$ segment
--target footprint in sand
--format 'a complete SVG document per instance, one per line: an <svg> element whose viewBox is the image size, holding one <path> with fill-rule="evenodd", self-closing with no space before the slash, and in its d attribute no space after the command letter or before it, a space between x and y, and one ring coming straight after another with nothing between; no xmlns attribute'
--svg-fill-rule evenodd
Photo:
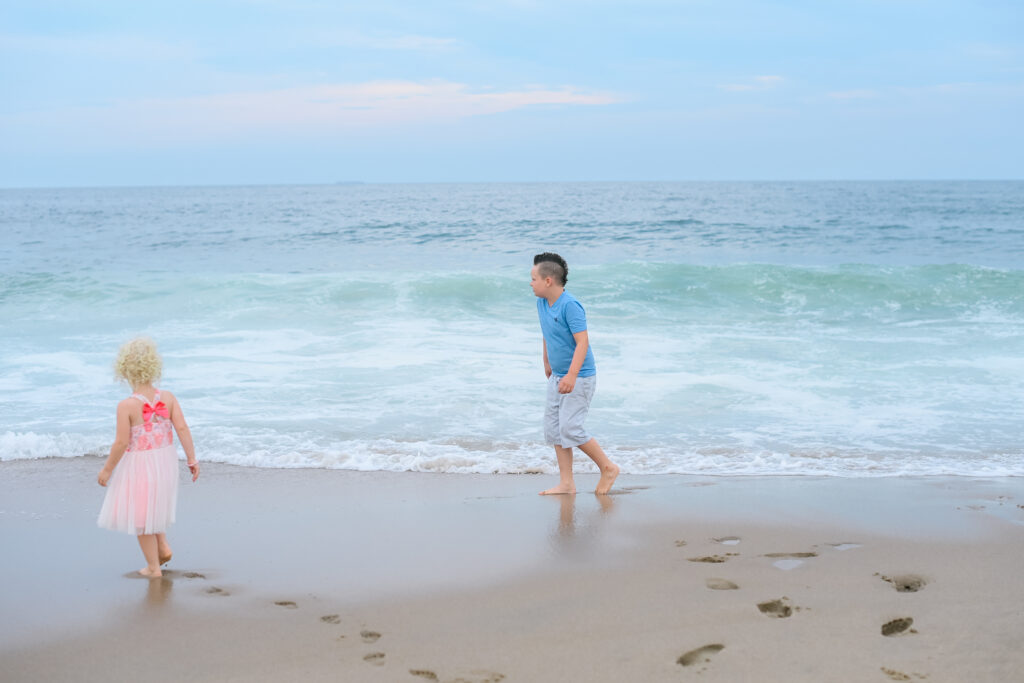
<svg viewBox="0 0 1024 683"><path fill-rule="evenodd" d="M741 540L739 537L732 536L728 536L724 537L711 539L723 545L733 546L739 544Z"/></svg>
<svg viewBox="0 0 1024 683"><path fill-rule="evenodd" d="M883 581L890 583L899 592L918 592L928 583L925 578L914 574L909 574L890 577L889 576L879 575Z"/></svg>
<svg viewBox="0 0 1024 683"><path fill-rule="evenodd" d="M340 619L340 615L334 614L329 615L325 615L320 618L321 621L328 624L339 624L341 620Z"/></svg>
<svg viewBox="0 0 1024 683"><path fill-rule="evenodd" d="M773 566L784 571L789 571L805 564L803 560L789 559L782 559L784 560L779 560L773 563Z"/></svg>
<svg viewBox="0 0 1024 683"><path fill-rule="evenodd" d="M469 673L469 677L459 676L453 679L451 683L498 683L504 679L505 675L500 673L482 670L474 670Z"/></svg>
<svg viewBox="0 0 1024 683"><path fill-rule="evenodd" d="M419 677L429 681L439 681L437 674L432 671L428 670L414 669L410 669L409 672L411 675Z"/></svg>
<svg viewBox="0 0 1024 683"><path fill-rule="evenodd" d="M363 630L359 633L364 643L373 643L381 638L381 634L377 632L367 630Z"/></svg>
<svg viewBox="0 0 1024 683"><path fill-rule="evenodd" d="M846 542L841 543L834 543L826 544L830 547L838 551L844 551L857 548L862 547L862 545L858 543Z"/></svg>
<svg viewBox="0 0 1024 683"><path fill-rule="evenodd" d="M816 552L799 552L797 553L769 553L764 555L764 557L773 558L783 558L773 562L773 566L784 571L788 571L796 568L804 564L803 559L796 558L809 558L818 556Z"/></svg>
<svg viewBox="0 0 1024 683"><path fill-rule="evenodd" d="M910 617L899 618L894 619L882 625L880 633L884 636L892 636L901 634L905 632L916 633L916 630L910 629L914 620Z"/></svg>
<svg viewBox="0 0 1024 683"><path fill-rule="evenodd" d="M735 590L739 588L738 585L731 581L719 578L710 578L706 579L706 587L713 590Z"/></svg>
<svg viewBox="0 0 1024 683"><path fill-rule="evenodd" d="M912 677L918 679L923 680L927 679L927 675L916 673L909 675L902 672L884 667L881 667L881 671L887 675L890 679L898 681L908 681L913 680Z"/></svg>
<svg viewBox="0 0 1024 683"><path fill-rule="evenodd" d="M297 604L292 601L276 601L273 603L277 606L283 607L289 609L297 609Z"/></svg>
<svg viewBox="0 0 1024 683"><path fill-rule="evenodd" d="M205 589L205 593L213 595L227 596L231 594L230 593L218 587L213 586Z"/></svg>
<svg viewBox="0 0 1024 683"><path fill-rule="evenodd" d="M203 574L196 572L190 572L192 571L183 573L183 577L189 579L206 579L207 577Z"/></svg>
<svg viewBox="0 0 1024 683"><path fill-rule="evenodd" d="M676 540L675 542L675 546L678 547L683 547L687 545L687 541L683 540Z"/></svg>
<svg viewBox="0 0 1024 683"><path fill-rule="evenodd" d="M366 655L362 658L365 662L378 666L384 666L386 654L382 652L375 652Z"/></svg>
<svg viewBox="0 0 1024 683"><path fill-rule="evenodd" d="M688 561L692 562L707 563L724 563L731 557L738 556L738 553L728 553L725 555L713 555L700 557L688 558Z"/></svg>
<svg viewBox="0 0 1024 683"><path fill-rule="evenodd" d="M710 662L710 656L723 650L725 646L721 644L709 644L683 654L677 660L677 664L686 667L694 666L698 664L706 663ZM703 667L700 671L704 671Z"/></svg>
<svg viewBox="0 0 1024 683"><path fill-rule="evenodd" d="M759 603L757 606L760 612L768 616L778 618L787 618L791 616L793 612L793 607L791 606L788 598L784 596L780 599Z"/></svg>

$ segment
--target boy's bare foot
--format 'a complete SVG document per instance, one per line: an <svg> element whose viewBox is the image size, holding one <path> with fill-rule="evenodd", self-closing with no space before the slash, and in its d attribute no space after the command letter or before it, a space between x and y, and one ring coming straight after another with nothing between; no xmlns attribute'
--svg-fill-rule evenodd
<svg viewBox="0 0 1024 683"><path fill-rule="evenodd" d="M563 483L539 493L539 495L556 495L575 494L576 490L574 484L569 484Z"/></svg>
<svg viewBox="0 0 1024 683"><path fill-rule="evenodd" d="M162 572L159 568L153 569L146 567L138 571L139 574L147 578L157 578L162 576Z"/></svg>
<svg viewBox="0 0 1024 683"><path fill-rule="evenodd" d="M601 494L608 494L620 471L620 468L613 463L611 463L602 470L600 479L597 487L594 493Z"/></svg>

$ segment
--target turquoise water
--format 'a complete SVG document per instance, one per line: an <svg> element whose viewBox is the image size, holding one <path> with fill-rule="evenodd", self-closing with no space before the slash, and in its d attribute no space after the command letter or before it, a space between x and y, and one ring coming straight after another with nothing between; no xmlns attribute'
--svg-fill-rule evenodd
<svg viewBox="0 0 1024 683"><path fill-rule="evenodd" d="M587 307L600 379L588 426L628 472L780 473L870 476L909 474L1024 475L1024 183L704 183L408 185L0 191L0 320L0 459L76 456L106 451L112 436L114 404L128 392L112 382L110 364L119 342L140 332L157 338L165 357L165 384L182 398L203 458L253 466L492 472L555 471L554 459L539 439L544 386L538 324L528 280L532 254L556 249L570 261L570 289Z"/></svg>

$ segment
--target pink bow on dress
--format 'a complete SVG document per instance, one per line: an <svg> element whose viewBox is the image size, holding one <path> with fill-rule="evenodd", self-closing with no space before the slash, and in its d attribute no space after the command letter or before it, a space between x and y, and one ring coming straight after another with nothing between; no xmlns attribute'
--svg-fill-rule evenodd
<svg viewBox="0 0 1024 683"><path fill-rule="evenodd" d="M142 410L146 431L152 431L151 417L155 414L164 418L169 419L169 412L164 402L160 401L151 407L148 403L143 405Z"/></svg>

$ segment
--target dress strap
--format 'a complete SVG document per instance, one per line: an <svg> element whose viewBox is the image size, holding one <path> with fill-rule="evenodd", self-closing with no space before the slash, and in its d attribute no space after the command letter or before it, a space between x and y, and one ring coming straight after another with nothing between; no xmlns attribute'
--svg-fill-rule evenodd
<svg viewBox="0 0 1024 683"><path fill-rule="evenodd" d="M151 401L144 396L140 393L133 393L130 398L135 398L143 402L143 404L152 406L160 401L160 391L156 390L153 400Z"/></svg>

